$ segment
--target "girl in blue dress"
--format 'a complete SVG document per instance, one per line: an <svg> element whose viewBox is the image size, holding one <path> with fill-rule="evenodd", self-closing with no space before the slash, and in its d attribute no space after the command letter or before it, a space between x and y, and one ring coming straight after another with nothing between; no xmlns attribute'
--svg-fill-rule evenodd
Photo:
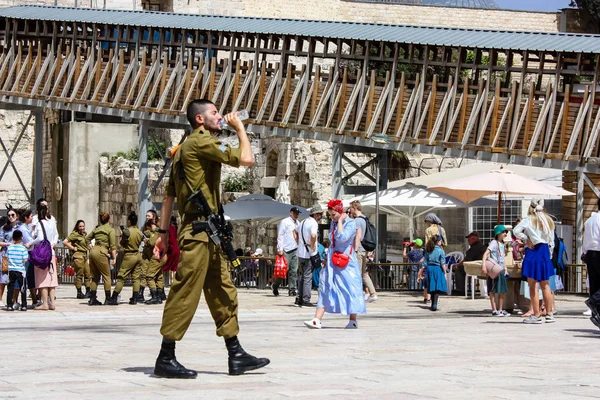
<svg viewBox="0 0 600 400"><path fill-rule="evenodd" d="M438 299L440 294L447 293L447 289L445 263L445 253L441 246L443 241L438 235L435 235L426 242L426 249L424 257L424 264L426 268L422 268L420 272L422 278L426 272L427 284L427 290L431 297L432 304L430 308L431 311L437 311L438 307Z"/></svg>
<svg viewBox="0 0 600 400"><path fill-rule="evenodd" d="M322 270L319 285L319 296L315 316L312 320L303 322L309 329L321 329L321 321L325 312L349 315L349 321L345 329L357 329L357 314L366 314L366 307L362 289L362 272L355 253L352 248L356 234L356 226L354 221L344 212L342 200L331 200L328 204L328 212L332 221L330 229L330 246L327 257L327 261ZM335 265L335 260L345 257L343 255L349 256L349 260L346 266Z"/></svg>

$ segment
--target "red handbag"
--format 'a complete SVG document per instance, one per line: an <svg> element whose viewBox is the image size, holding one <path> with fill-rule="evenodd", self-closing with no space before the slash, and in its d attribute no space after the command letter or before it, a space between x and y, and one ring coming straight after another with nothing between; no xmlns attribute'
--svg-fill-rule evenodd
<svg viewBox="0 0 600 400"><path fill-rule="evenodd" d="M345 268L348 264L350 259L349 255L342 252L334 252L332 255L332 263L336 266L340 268Z"/></svg>
<svg viewBox="0 0 600 400"><path fill-rule="evenodd" d="M332 263L336 266L340 268L345 268L348 264L350 260L350 256L352 252L353 249L351 245L350 254L350 255L343 252L334 251L332 255ZM332 247L335 247L335 241L333 233L332 236Z"/></svg>
<svg viewBox="0 0 600 400"><path fill-rule="evenodd" d="M75 274L74 268L71 266L66 266L64 270L64 275L67 276L74 276Z"/></svg>

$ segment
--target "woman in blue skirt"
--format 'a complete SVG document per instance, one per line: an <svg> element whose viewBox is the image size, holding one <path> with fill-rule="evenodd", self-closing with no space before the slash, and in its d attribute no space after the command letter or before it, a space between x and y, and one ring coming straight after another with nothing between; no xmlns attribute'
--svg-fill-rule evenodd
<svg viewBox="0 0 600 400"><path fill-rule="evenodd" d="M443 239L438 235L434 235L427 241L424 258L424 263L425 267L421 269L420 276L423 277L426 273L427 283L427 290L431 297L432 304L430 308L431 311L437 311L438 307L438 299L440 294L447 293L445 254L444 250L442 248Z"/></svg>
<svg viewBox="0 0 600 400"><path fill-rule="evenodd" d="M513 230L514 235L526 244L525 255L522 268L522 274L527 280L529 286L531 303L533 310L533 314L522 322L529 324L540 324L545 321L541 316L538 291L536 287L538 281L542 292L544 301L548 308L545 318L546 323L556 322L551 311L553 302L549 280L555 273L551 258L554 245L554 234L555 224L544 210L544 200L540 198L534 198L531 202L527 215Z"/></svg>
<svg viewBox="0 0 600 400"><path fill-rule="evenodd" d="M355 253L352 249L356 234L356 226L354 221L344 212L342 200L331 200L328 204L328 212L332 221L330 228L330 245L327 257L327 261L322 270L319 283L319 296L315 316L312 320L303 322L309 329L321 329L321 321L325 312L348 315L350 319L345 329L357 329L357 314L366 314L366 307L362 287L362 272Z"/></svg>

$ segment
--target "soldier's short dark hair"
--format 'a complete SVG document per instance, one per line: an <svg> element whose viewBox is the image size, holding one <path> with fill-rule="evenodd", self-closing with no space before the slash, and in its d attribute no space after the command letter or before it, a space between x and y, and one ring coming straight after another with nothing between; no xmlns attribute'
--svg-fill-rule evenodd
<svg viewBox="0 0 600 400"><path fill-rule="evenodd" d="M196 115L201 114L205 111L206 106L210 105L214 105L214 103L207 99L198 99L190 102L187 107L186 114L187 119L193 130L199 127L196 121Z"/></svg>

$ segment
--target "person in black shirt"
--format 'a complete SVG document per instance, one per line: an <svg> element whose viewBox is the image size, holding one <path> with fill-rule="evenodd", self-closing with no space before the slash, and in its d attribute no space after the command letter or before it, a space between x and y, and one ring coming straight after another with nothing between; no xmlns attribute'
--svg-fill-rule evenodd
<svg viewBox="0 0 600 400"><path fill-rule="evenodd" d="M479 236L479 232L473 231L465 237L467 240L470 247L466 252L465 255L464 261L460 263L458 263L455 272L455 279L456 291L462 294L465 294L465 280L466 274L464 268L463 262L466 261L476 261L481 260L486 250L486 246L481 242Z"/></svg>

